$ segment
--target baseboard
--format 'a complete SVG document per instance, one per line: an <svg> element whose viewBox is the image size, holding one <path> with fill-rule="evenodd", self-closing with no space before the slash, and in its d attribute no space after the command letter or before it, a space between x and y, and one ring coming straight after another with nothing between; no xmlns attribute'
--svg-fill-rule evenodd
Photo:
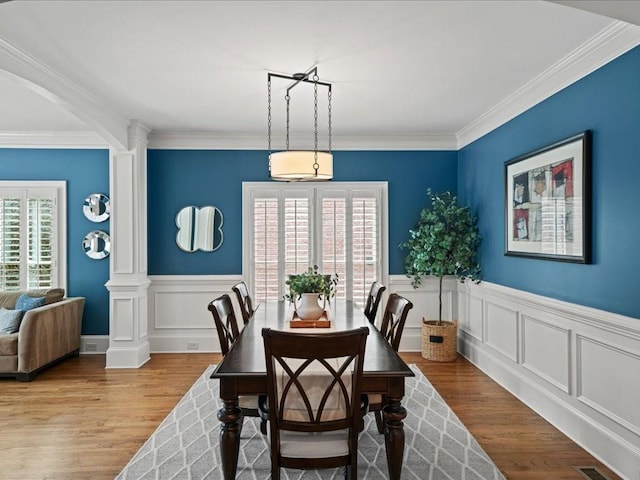
<svg viewBox="0 0 640 480"><path fill-rule="evenodd" d="M85 354L89 355L94 354L106 354L107 350L109 346L109 335L82 335L81 338L80 350L80 354Z"/></svg>

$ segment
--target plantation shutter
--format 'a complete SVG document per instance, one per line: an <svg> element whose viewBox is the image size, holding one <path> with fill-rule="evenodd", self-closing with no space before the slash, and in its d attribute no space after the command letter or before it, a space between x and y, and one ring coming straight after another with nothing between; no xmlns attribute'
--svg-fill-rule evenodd
<svg viewBox="0 0 640 480"><path fill-rule="evenodd" d="M45 288L49 288L53 286L52 276L53 262L53 246L54 238L53 234L54 224L54 212L55 200L51 198L28 198L28 216L27 220L28 230L27 285L29 289Z"/></svg>
<svg viewBox="0 0 640 480"><path fill-rule="evenodd" d="M320 189L318 193L320 198L322 215L321 224L321 240L319 244L321 251L319 264L323 272L337 273L339 278L336 297L351 299L360 304L364 304L372 282L381 281L382 259L380 236L380 195L376 189L357 189L341 190L332 188L324 190Z"/></svg>
<svg viewBox="0 0 640 480"><path fill-rule="evenodd" d="M308 192L304 190L290 190L288 191L264 191L255 196L252 203L252 220L253 232L251 249L253 253L253 283L255 300L260 301L272 299L281 299L286 292L284 282L286 275L296 273L306 268L309 263L310 253L310 204Z"/></svg>
<svg viewBox="0 0 640 480"><path fill-rule="evenodd" d="M57 260L56 256L57 226L57 190L53 188L0 188L0 290L12 291L30 289L49 288L57 286Z"/></svg>
<svg viewBox="0 0 640 480"><path fill-rule="evenodd" d="M385 263L382 238L382 186L370 187L364 184L357 188L341 188L341 183L327 185L281 186L254 184L245 187L245 217L244 221L245 277L257 301L280 300L287 291L285 284L287 276L305 271L309 266L318 265L321 272L338 274L336 297L350 299L364 305L372 281L382 281L382 274Z"/></svg>
<svg viewBox="0 0 640 480"><path fill-rule="evenodd" d="M360 304L364 305L372 283L380 279L379 266L380 257L378 235L379 229L378 218L379 217L377 198L357 196L352 199L352 257L353 261L352 270L353 274L352 285L353 289L352 298Z"/></svg>
<svg viewBox="0 0 640 480"><path fill-rule="evenodd" d="M20 290L21 284L21 264L20 260L21 256L21 211L20 207L21 203L21 197L8 193L0 199L0 290L7 291L16 290Z"/></svg>

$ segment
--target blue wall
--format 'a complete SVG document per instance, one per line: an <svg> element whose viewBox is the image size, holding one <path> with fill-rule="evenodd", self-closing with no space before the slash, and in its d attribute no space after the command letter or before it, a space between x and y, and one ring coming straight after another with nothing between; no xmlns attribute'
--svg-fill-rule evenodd
<svg viewBox="0 0 640 480"><path fill-rule="evenodd" d="M494 131L459 151L459 189L461 200L479 212L479 222L482 235L481 259L485 280L506 286L634 317L640 318L640 305L638 301L640 218L637 199L640 186L640 163L638 139L640 124L640 46L629 52L527 111ZM592 265L584 265L504 256L504 162L588 129L593 131Z"/></svg>
<svg viewBox="0 0 640 480"><path fill-rule="evenodd" d="M149 234L148 263L149 274L162 275L240 274L242 270L242 181L269 181L267 166L267 151L202 151L148 150L148 193L149 197L148 230ZM457 183L457 152L336 151L334 155L334 181L387 181L389 200L389 226L390 274L404 274L404 255L397 245L407 239L408 230L414 226L420 211L427 203L426 189L430 187L437 191L451 190L455 192ZM219 208L224 216L224 243L217 251L206 253L201 251L188 253L178 249L175 240L176 231L175 218L178 211L188 205L202 206L213 205Z"/></svg>
<svg viewBox="0 0 640 480"><path fill-rule="evenodd" d="M640 262L636 250L640 232L636 202L640 181L637 135L640 119L640 46L457 152L334 151L335 181L387 181L389 185L389 226L390 274L404 274L404 252L398 248L426 204L426 189L457 191L462 203L469 204L478 215L482 235L481 260L486 281L639 318L640 303L635 300ZM242 270L241 237L242 181L268 181L265 151L198 151L148 150L149 237L148 262L150 275L240 274ZM583 265L504 256L504 162L589 128L593 133L592 265ZM67 180L68 296L86 296L82 333L86 335L108 335L108 260L89 260L82 251L81 240L92 229L109 230L109 222L97 224L87 221L82 212L83 199L92 192L109 192L108 150L21 149L0 149L0 180ZM224 245L214 253L185 253L175 244L175 214L186 205L216 205L224 213Z"/></svg>
<svg viewBox="0 0 640 480"><path fill-rule="evenodd" d="M82 209L84 200L90 193L109 193L109 158L107 150L48 149L0 149L0 180L67 180L67 257L68 261L67 280L67 296L86 296L82 330L83 334L104 335L108 334L109 317L109 296L105 285L109 277L109 260L91 260L83 253L82 240L89 231L98 229L109 232L109 221L98 223L90 222L84 215Z"/></svg>

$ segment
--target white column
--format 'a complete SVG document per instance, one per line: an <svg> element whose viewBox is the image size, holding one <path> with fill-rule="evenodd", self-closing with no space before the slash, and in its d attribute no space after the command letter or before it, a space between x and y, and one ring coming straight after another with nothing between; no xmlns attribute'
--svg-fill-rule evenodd
<svg viewBox="0 0 640 480"><path fill-rule="evenodd" d="M111 249L110 262L110 278L106 285L109 292L109 346L106 357L106 368L138 368L150 359L150 351L148 337L148 322L147 293L150 283L147 274L147 136L150 130L137 121L132 121L128 128L129 151L110 150Z"/></svg>

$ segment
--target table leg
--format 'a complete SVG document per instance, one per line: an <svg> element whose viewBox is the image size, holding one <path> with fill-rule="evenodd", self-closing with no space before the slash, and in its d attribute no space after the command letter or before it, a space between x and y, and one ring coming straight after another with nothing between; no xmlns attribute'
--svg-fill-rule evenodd
<svg viewBox="0 0 640 480"><path fill-rule="evenodd" d="M223 400L224 406L218 411L217 416L218 420L222 422L220 436L220 447L223 476L224 480L234 480L236 476L238 458L243 417L241 408L239 408L237 399L231 400Z"/></svg>
<svg viewBox="0 0 640 480"><path fill-rule="evenodd" d="M407 415L407 411L401 404L401 398L388 397L388 403L383 409L385 421L385 444L390 480L400 480L402 467L405 439L403 420Z"/></svg>

